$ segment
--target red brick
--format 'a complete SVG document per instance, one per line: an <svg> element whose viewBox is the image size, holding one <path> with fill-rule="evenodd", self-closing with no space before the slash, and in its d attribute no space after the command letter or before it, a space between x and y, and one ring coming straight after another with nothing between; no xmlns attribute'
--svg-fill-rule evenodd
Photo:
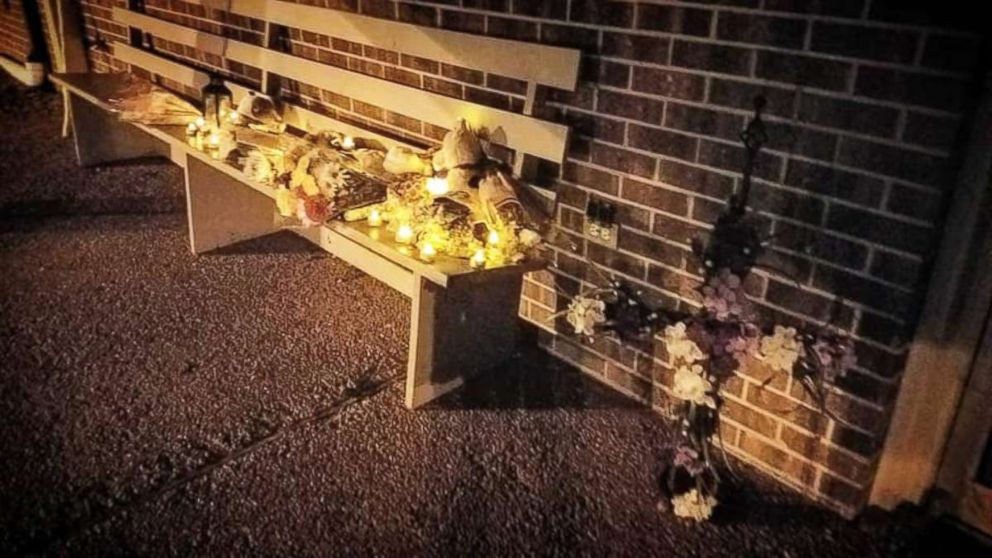
<svg viewBox="0 0 992 558"><path fill-rule="evenodd" d="M962 110L967 97L968 84L966 80L947 76L939 76L860 65L855 85L855 93L877 99L952 111Z"/></svg>
<svg viewBox="0 0 992 558"><path fill-rule="evenodd" d="M760 461L778 470L784 470L790 459L789 455L780 449L768 443L754 435L747 432L742 432L738 444L740 449L755 457Z"/></svg>
<svg viewBox="0 0 992 558"><path fill-rule="evenodd" d="M876 60L885 62L912 63L916 53L919 35L917 31L902 30L818 21L813 26L810 48L815 51L867 60ZM869 36L872 40L864 40Z"/></svg>
<svg viewBox="0 0 992 558"><path fill-rule="evenodd" d="M602 53L609 56L654 63L665 63L668 58L670 43L669 39L649 36L604 32Z"/></svg>
<svg viewBox="0 0 992 558"><path fill-rule="evenodd" d="M808 408L770 390L757 386L752 386L748 389L747 401L760 408L775 415L812 433L817 434L825 433L828 421L826 417Z"/></svg>
<svg viewBox="0 0 992 558"><path fill-rule="evenodd" d="M540 29L540 42L563 47L580 49L588 53L593 53L597 47L599 34L597 30L587 28L543 23Z"/></svg>
<svg viewBox="0 0 992 558"><path fill-rule="evenodd" d="M678 34L702 36L709 36L713 13L709 10L660 5L645 4L638 5L637 28L661 31Z"/></svg>
<svg viewBox="0 0 992 558"><path fill-rule="evenodd" d="M776 421L771 417L739 403L732 399L728 398L724 400L722 411L728 417L736 422L770 438L775 436L777 425Z"/></svg>
<svg viewBox="0 0 992 558"><path fill-rule="evenodd" d="M586 248L586 254L588 259L602 266L637 279L644 279L646 274L646 263L642 260L599 245L595 243L589 243Z"/></svg>
<svg viewBox="0 0 992 558"><path fill-rule="evenodd" d="M717 24L717 34L718 38L727 40L790 48L801 48L803 44L807 25L805 20L788 18L773 17L733 12L720 12Z"/></svg>
<svg viewBox="0 0 992 558"><path fill-rule="evenodd" d="M590 167L572 162L567 161L563 167L562 175L564 179L570 182L595 189L611 195L616 195L619 188L619 177L613 174Z"/></svg>
<svg viewBox="0 0 992 558"><path fill-rule="evenodd" d="M492 36L522 41L535 41L537 37L538 28L537 24L531 21L517 19L494 17L490 16L488 19L487 34Z"/></svg>
<svg viewBox="0 0 992 558"><path fill-rule="evenodd" d="M832 476L824 474L821 478L819 488L819 492L825 496L849 506L853 508L859 508L864 505L867 495L867 491Z"/></svg>
<svg viewBox="0 0 992 558"><path fill-rule="evenodd" d="M731 46L680 40L676 40L673 45L672 58L672 65L727 74L750 75L752 51L749 49Z"/></svg>
<svg viewBox="0 0 992 558"><path fill-rule="evenodd" d="M665 104L659 101L645 97L603 90L598 95L597 109L604 113L633 119L648 123L660 124Z"/></svg>
<svg viewBox="0 0 992 558"><path fill-rule="evenodd" d="M455 82L436 78L429 76L423 76L423 84L425 89L446 95L451 97L462 98L463 94L463 85Z"/></svg>
<svg viewBox="0 0 992 558"><path fill-rule="evenodd" d="M438 11L435 7L404 3L399 4L399 20L418 25L432 27L437 26L438 18Z"/></svg>
<svg viewBox="0 0 992 558"><path fill-rule="evenodd" d="M582 62L580 79L620 88L626 89L630 82L631 69L628 65L612 61L604 60L592 57L585 57Z"/></svg>
<svg viewBox="0 0 992 558"><path fill-rule="evenodd" d="M682 216L686 215L688 207L688 198L685 194L667 189L659 185L655 185L625 177L623 183L620 196L633 202L663 210L669 213Z"/></svg>
<svg viewBox="0 0 992 558"><path fill-rule="evenodd" d="M463 12L454 10L443 10L441 14L441 27L452 30L470 33L483 34L485 27L485 16L479 14Z"/></svg>
<svg viewBox="0 0 992 558"><path fill-rule="evenodd" d="M597 355L584 349L569 339L562 337L556 339L554 351L573 363L580 365L600 375L605 374L606 361Z"/></svg>
<svg viewBox="0 0 992 558"><path fill-rule="evenodd" d="M624 203L619 202L611 199L603 199L598 196L593 195L591 198L610 203L616 208L616 223L624 227L646 231L650 230L651 216L649 211Z"/></svg>
<svg viewBox="0 0 992 558"><path fill-rule="evenodd" d="M419 88L421 84L421 78L420 74L408 71L392 66L386 66L384 76L387 80L413 87Z"/></svg>
<svg viewBox="0 0 992 558"><path fill-rule="evenodd" d="M564 116L564 122L569 126L572 133L582 135L594 139L619 144L624 142L627 124L623 121L602 117L591 113L574 110L569 110Z"/></svg>
<svg viewBox="0 0 992 558"><path fill-rule="evenodd" d="M599 165L626 173L648 178L654 177L657 160L653 157L614 147L601 143L595 142L590 145L592 162Z"/></svg>
<svg viewBox="0 0 992 558"><path fill-rule="evenodd" d="M634 14L634 4L627 2L615 2L603 0L572 0L569 18L572 21L588 23L593 23L600 25L619 27L632 27Z"/></svg>
<svg viewBox="0 0 992 558"><path fill-rule="evenodd" d="M718 105L751 111L755 108L753 101L756 96L762 96L767 100L766 113L792 118L796 95L794 90L769 85L715 78L711 80L709 102Z"/></svg>
<svg viewBox="0 0 992 558"><path fill-rule="evenodd" d="M694 159L697 147L698 140L694 137L659 128L631 124L628 128L628 146L662 155L688 160Z"/></svg>
<svg viewBox="0 0 992 558"><path fill-rule="evenodd" d="M674 267L680 266L682 262L683 252L680 248L648 236L636 233L630 230L621 230L618 244L619 248Z"/></svg>
<svg viewBox="0 0 992 558"><path fill-rule="evenodd" d="M509 98L505 94L469 86L465 86L465 96L466 100L496 108L505 110L509 109Z"/></svg>

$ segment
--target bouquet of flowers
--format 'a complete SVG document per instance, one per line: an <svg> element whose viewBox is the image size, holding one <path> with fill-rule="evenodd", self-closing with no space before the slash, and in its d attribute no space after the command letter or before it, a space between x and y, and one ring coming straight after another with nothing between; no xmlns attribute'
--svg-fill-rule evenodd
<svg viewBox="0 0 992 558"><path fill-rule="evenodd" d="M704 275L699 291L702 306L691 314L679 314L649 307L642 299L640 292L606 276L606 285L575 295L565 310L551 317L564 315L577 336L614 335L624 340L652 338L659 333L665 345L674 376L671 394L675 401L672 415L677 434L664 475L665 507L680 517L699 521L709 519L718 502L720 478L710 451L712 445L719 442L720 388L749 359L763 360L770 369L792 374L827 414L823 386L836 380L856 364L852 341L847 335L828 326L804 331L778 325L768 327L760 322L746 291L745 282L768 243L746 210L751 167L763 140L760 113L762 105L758 105L755 118L742 135L749 158L740 192L731 199L707 240L697 239L692 246Z"/></svg>

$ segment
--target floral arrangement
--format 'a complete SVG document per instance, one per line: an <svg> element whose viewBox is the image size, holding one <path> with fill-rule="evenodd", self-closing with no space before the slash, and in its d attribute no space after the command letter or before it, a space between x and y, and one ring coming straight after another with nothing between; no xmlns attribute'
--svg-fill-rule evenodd
<svg viewBox="0 0 992 558"><path fill-rule="evenodd" d="M201 130L197 123L190 123L190 143L240 167L247 178L273 188L277 209L290 225L318 226L332 219L366 222L370 233L381 239L381 231L391 234L399 249L430 263L442 256L466 260L472 268L490 268L519 263L536 256L551 222L542 207L529 199L506 165L487 156L481 136L461 120L445 137L440 147L420 153L401 147L385 148L378 141L325 131L300 137L285 133L285 126L270 107L262 112L256 107L267 99L262 95L245 100L220 130ZM259 114L269 114L271 122L259 120Z"/></svg>
<svg viewBox="0 0 992 558"><path fill-rule="evenodd" d="M624 340L644 340L660 335L675 373L671 393L676 402L672 414L678 435L665 470L663 507L684 518L700 521L710 518L716 505L720 479L710 449L719 442L719 413L722 403L720 388L749 359L759 359L772 369L792 374L828 415L824 397L825 384L836 380L855 364L853 344L847 335L828 326L801 331L794 328L760 323L746 292L745 281L770 239L761 238L760 230L746 209L752 164L763 141L759 104L754 118L742 135L748 155L741 191L731 199L707 241L693 241L693 252L700 262L704 277L699 290L701 305L696 311L684 315L649 307L636 290L604 275L606 286L597 287L573 297L566 310L552 317L563 316L577 336L615 335Z"/></svg>

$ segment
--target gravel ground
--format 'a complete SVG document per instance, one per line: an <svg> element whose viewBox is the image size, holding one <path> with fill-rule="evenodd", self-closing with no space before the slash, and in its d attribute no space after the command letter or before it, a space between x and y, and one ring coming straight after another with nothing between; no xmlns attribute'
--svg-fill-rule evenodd
<svg viewBox="0 0 992 558"><path fill-rule="evenodd" d="M713 524L689 525L657 511L660 454L668 435L663 420L534 349L524 349L515 361L420 412L405 411L398 377L405 368L409 303L380 283L285 232L196 258L188 250L180 170L150 162L99 169L78 169L70 141L59 139L60 104L55 94L19 89L3 76L0 85L0 223L0 445L0 554L129 555L290 555L463 556L543 555L859 557L912 555L927 524L914 514L872 514L855 523L816 507L739 463L739 479L726 489L727 505Z"/></svg>

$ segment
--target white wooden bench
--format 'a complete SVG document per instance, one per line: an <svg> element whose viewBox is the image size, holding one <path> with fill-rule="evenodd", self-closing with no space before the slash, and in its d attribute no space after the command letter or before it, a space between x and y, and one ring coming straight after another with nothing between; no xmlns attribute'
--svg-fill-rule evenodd
<svg viewBox="0 0 992 558"><path fill-rule="evenodd" d="M274 25L284 25L526 81L528 94L524 114L503 111L333 67L266 48L220 37L120 8L113 9L114 20L138 32L132 34L134 44L113 43L114 57L161 79L197 90L207 83L209 74L142 47L140 39L148 34L260 68L263 72L263 89L279 75L360 100L442 127L450 127L459 117L490 131L493 141L515 151L515 168L524 173L533 157L559 162L564 158L568 128L531 117L541 85L571 90L577 81L579 51L465 34L271 0L202 0L204 4L266 21L266 38ZM405 404L413 409L460 386L465 377L500 364L514 353L519 333L517 314L523 273L539 267L539 262L486 270L473 270L462 260L440 256L434 263L425 263L363 223L330 222L316 228L291 230L410 298L412 313ZM147 125L120 121L107 101L119 97L128 80L124 74L54 74L51 79L70 93L71 116L79 164L90 165L149 156L164 156L184 168L191 249L196 254L278 231L273 188L247 179L240 170L188 145L184 127ZM357 136L374 137L388 146L404 143L299 107L288 105L284 116L290 125L304 131L330 129ZM250 90L230 82L235 103Z"/></svg>

